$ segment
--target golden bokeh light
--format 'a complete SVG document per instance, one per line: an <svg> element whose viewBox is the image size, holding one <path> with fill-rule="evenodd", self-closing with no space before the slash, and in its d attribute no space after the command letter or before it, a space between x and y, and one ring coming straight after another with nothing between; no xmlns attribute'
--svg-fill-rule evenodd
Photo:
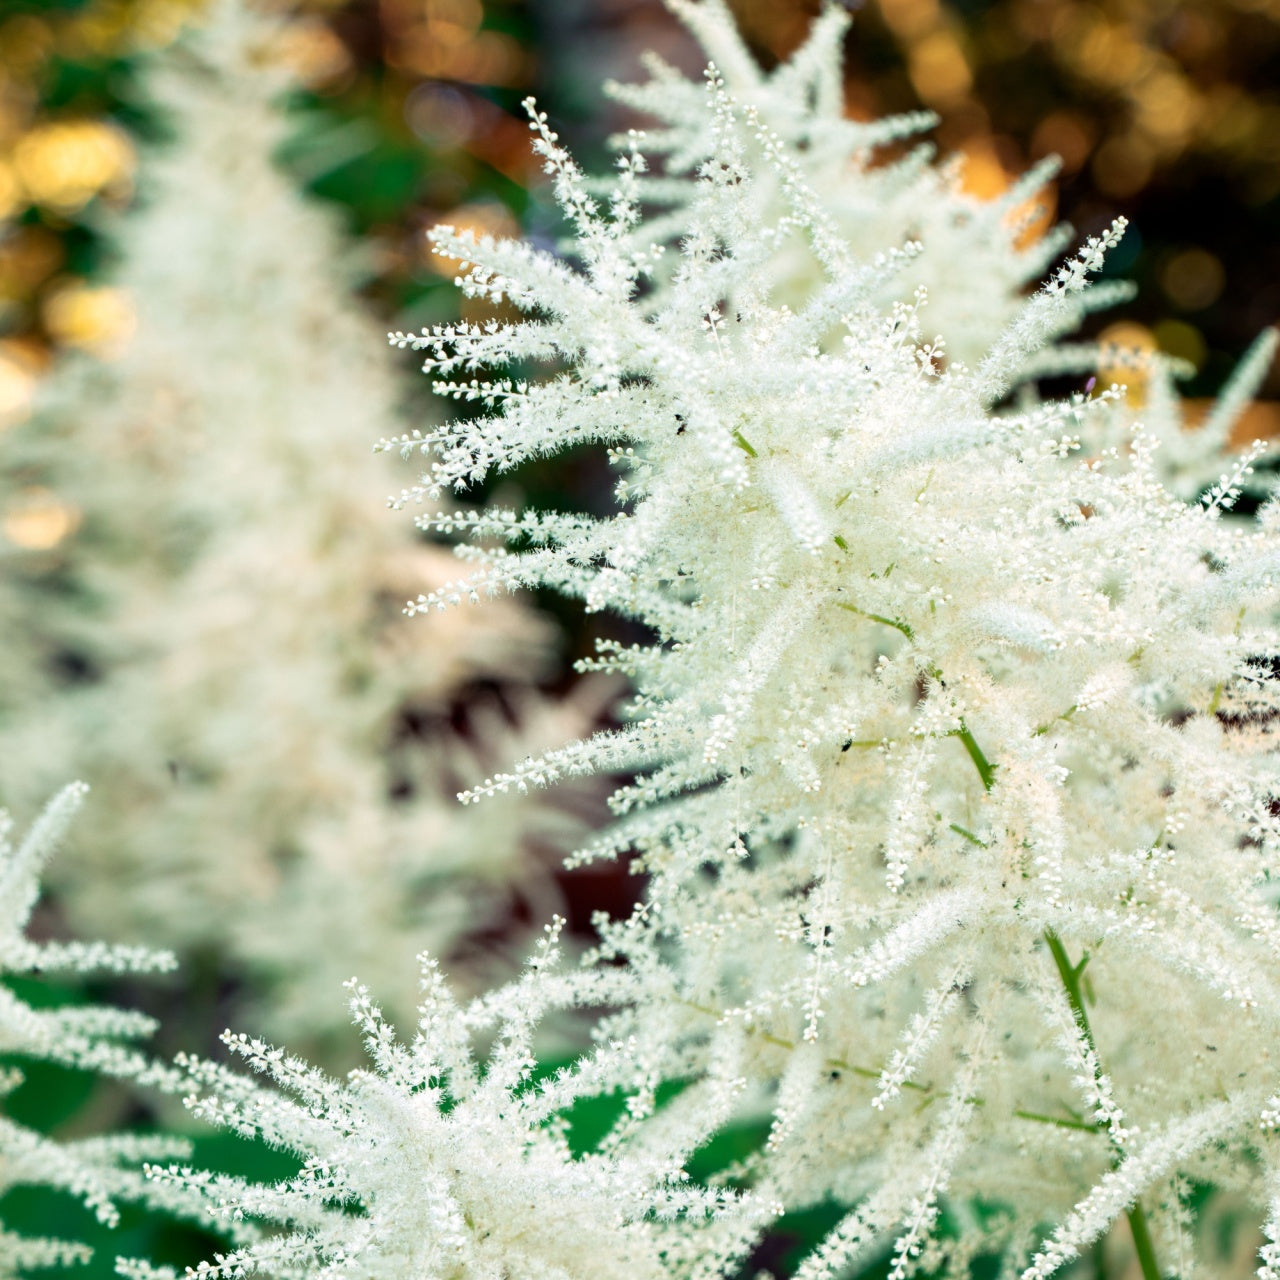
<svg viewBox="0 0 1280 1280"><path fill-rule="evenodd" d="M0 157L0 220L7 219L19 212L24 202L24 193L22 185L11 164Z"/></svg>
<svg viewBox="0 0 1280 1280"><path fill-rule="evenodd" d="M1280 405L1273 401L1259 401L1251 402L1244 410L1232 429L1229 439L1230 446L1245 451L1255 440L1270 440L1280 435Z"/></svg>
<svg viewBox="0 0 1280 1280"><path fill-rule="evenodd" d="M777 0L731 0L731 7L744 33L752 43L774 50L782 57L787 56L805 40L815 10L804 4L782 3Z"/></svg>
<svg viewBox="0 0 1280 1280"><path fill-rule="evenodd" d="M1102 86L1122 88L1148 72L1151 66L1151 52L1135 38L1131 30L1122 23L1109 21L1096 11L1090 11L1082 24L1078 42L1065 48L1066 59L1074 72Z"/></svg>
<svg viewBox="0 0 1280 1280"><path fill-rule="evenodd" d="M479 0L427 0L425 7L435 36L443 44L451 46L460 45L475 37L482 24L484 16L483 7Z"/></svg>
<svg viewBox="0 0 1280 1280"><path fill-rule="evenodd" d="M59 237L51 229L38 225L24 225L11 229L4 238L0 238L0 299L17 297L35 288L59 269L65 257L65 248Z"/></svg>
<svg viewBox="0 0 1280 1280"><path fill-rule="evenodd" d="M896 36L905 41L914 41L928 34L938 26L941 18L941 12L938 0L881 0L880 10L885 23Z"/></svg>
<svg viewBox="0 0 1280 1280"><path fill-rule="evenodd" d="M29 201L61 213L76 212L101 192L122 198L129 193L135 162L134 148L127 136L119 129L101 120L68 120L42 123L24 135L14 148L11 160L13 173Z"/></svg>
<svg viewBox="0 0 1280 1280"><path fill-rule="evenodd" d="M1003 193L1010 184L1010 175L999 158L993 139L983 136L967 140L963 149L964 163L961 173L961 187L969 194L984 200L992 199Z"/></svg>
<svg viewBox="0 0 1280 1280"><path fill-rule="evenodd" d="M1186 362L1198 370L1203 366L1207 353L1207 347L1203 336L1197 328L1183 321L1171 319L1163 319L1154 326L1153 334L1160 350Z"/></svg>
<svg viewBox="0 0 1280 1280"><path fill-rule="evenodd" d="M52 549L75 531L81 520L81 514L75 506L64 501L51 491L40 487L31 487L24 490L8 505L0 519L0 530L10 543L25 550L43 551Z"/></svg>
<svg viewBox="0 0 1280 1280"><path fill-rule="evenodd" d="M291 23L282 33L279 42L279 56L303 85L313 89L329 89L347 80L354 71L354 61L348 48L329 27L317 19L303 18Z"/></svg>
<svg viewBox="0 0 1280 1280"><path fill-rule="evenodd" d="M924 102L931 105L948 103L967 95L973 84L972 72L959 42L953 33L943 28L932 32L913 44L908 51L908 73L913 86Z"/></svg>
<svg viewBox="0 0 1280 1280"><path fill-rule="evenodd" d="M1197 106L1197 99L1185 77L1172 70L1162 70L1145 77L1134 91L1137 124L1147 136L1163 147L1181 151L1190 133Z"/></svg>
<svg viewBox="0 0 1280 1280"><path fill-rule="evenodd" d="M483 28L484 7L480 0L382 0L387 63L430 78L472 84L511 86L522 84L527 78L528 69L525 51L513 38L502 32Z"/></svg>
<svg viewBox="0 0 1280 1280"><path fill-rule="evenodd" d="M1256 441L1265 441L1280 437L1280 403L1266 400L1255 400L1244 408L1232 428L1228 440L1229 447L1238 451L1245 451ZM1184 401L1184 411L1187 424L1190 429L1198 428L1213 410L1216 402L1209 398Z"/></svg>
<svg viewBox="0 0 1280 1280"><path fill-rule="evenodd" d="M1099 189L1107 195L1117 199L1121 199L1134 195L1150 182L1155 165L1155 153L1148 141L1138 134L1129 133L1111 137L1104 141L1094 154L1091 166L1091 173Z"/></svg>
<svg viewBox="0 0 1280 1280"><path fill-rule="evenodd" d="M132 303L124 291L109 287L93 287L78 283L70 283L54 290L44 302L43 317L47 331L60 343L107 358L120 354L134 333L136 320Z"/></svg>
<svg viewBox="0 0 1280 1280"><path fill-rule="evenodd" d="M0 431L26 418L32 405L41 363L27 344L8 339L0 342Z"/></svg>
<svg viewBox="0 0 1280 1280"><path fill-rule="evenodd" d="M1096 141L1096 130L1091 121L1078 113L1063 110L1053 112L1041 120L1032 136L1031 151L1033 159L1040 159L1050 155L1058 156L1065 174L1073 174L1079 171L1089 159Z"/></svg>
<svg viewBox="0 0 1280 1280"><path fill-rule="evenodd" d="M1139 407L1145 394L1147 379L1145 368L1147 357L1158 349L1157 337L1146 326L1130 321L1120 321L1110 325L1099 335L1100 355L1096 384L1101 388L1116 384L1127 387L1127 400L1133 407Z"/></svg>
<svg viewBox="0 0 1280 1280"><path fill-rule="evenodd" d="M28 77L34 75L52 52L55 42L54 34L48 23L35 14L17 14L0 23L0 64L14 77Z"/></svg>
<svg viewBox="0 0 1280 1280"><path fill-rule="evenodd" d="M96 0L70 19L59 33L60 45L68 55L91 60L116 54L124 50L143 50L165 47L177 37L184 22L199 11L205 0Z"/></svg>

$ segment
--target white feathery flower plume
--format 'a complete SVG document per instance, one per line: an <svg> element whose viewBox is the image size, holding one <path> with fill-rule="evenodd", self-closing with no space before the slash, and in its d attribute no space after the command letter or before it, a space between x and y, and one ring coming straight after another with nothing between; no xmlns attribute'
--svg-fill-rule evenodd
<svg viewBox="0 0 1280 1280"><path fill-rule="evenodd" d="M1253 1149L1257 1114L1277 1086L1266 1046L1280 1024L1273 931L1259 926L1258 902L1280 870L1276 809L1280 576L1275 518L1227 519L1247 463L1231 464L1208 501L1188 503L1162 481L1154 436L1130 416L1124 447L1081 448L1098 417L1124 411L1119 389L1006 405L1005 396L1091 304L1094 276L1124 231L1123 219L1067 257L1032 298L1012 303L999 272L973 280L969 291L1001 295L1005 319L972 359L942 362L895 237L871 249L853 240L794 138L761 129L758 75L740 104L722 67L704 92L715 147L655 235L681 242L680 258L652 292L636 150L603 200L535 110L533 135L574 231L573 264L510 242L438 231L438 250L470 264L460 283L475 296L512 301L527 318L392 336L421 351L441 393L489 411L384 443L426 457L427 471L403 501L436 504L480 479L556 449L601 444L619 470L616 512L601 519L495 510L466 523L449 510L421 517L423 527L507 538L507 551L469 555L479 568L410 606L422 612L525 585L548 586L645 624L653 642L593 661L636 682L629 723L473 787L473 800L600 770L635 774L613 799L620 823L579 857L631 856L650 878L643 908L605 930L602 954L646 977L649 992L620 1016L650 1073L718 1080L731 1047L745 1101L777 1093L776 1139L751 1165L758 1189L790 1209L833 1198L856 1207L803 1267L812 1280L839 1275L863 1251L898 1239L896 1275L985 1248L1045 1276L1126 1214L1145 1270L1156 1247L1142 1197L1188 1168L1259 1197L1259 1177L1221 1153ZM1009 1207L997 1224L927 1245L941 1197ZM776 284L778 243L804 235L815 273ZM495 389L495 371L510 360L522 370ZM684 10L713 26L714 5Z"/></svg>
<svg viewBox="0 0 1280 1280"><path fill-rule="evenodd" d="M731 1218L743 1216L745 1201L689 1185L680 1166L707 1131L691 1117L679 1131L668 1126L666 1142L574 1153L566 1113L576 1099L607 1091L629 1075L633 1062L626 1043L607 1044L587 1063L538 1080L532 1038L541 1016L563 1003L615 1004L630 999L635 981L621 970L569 975L557 970L557 920L520 981L467 1005L451 997L434 962L422 956L418 1030L411 1041L401 1043L361 984L349 982L351 1013L364 1038L372 1066L338 1081L260 1041L226 1033L224 1043L276 1086L264 1087L214 1062L183 1060L192 1091L187 1103L198 1117L294 1152L303 1162L298 1174L269 1187L176 1166L150 1170L159 1183L203 1197L213 1217L235 1223L247 1214L277 1228L199 1267L197 1276L230 1278L253 1276L403 1278L530 1276L542 1280L566 1280L587 1274L622 1280L698 1275L689 1258L704 1260L732 1244ZM471 1043L485 1033L496 1038L482 1065Z"/></svg>
<svg viewBox="0 0 1280 1280"><path fill-rule="evenodd" d="M31 942L25 932L40 891L40 877L48 860L62 842L88 788L78 783L66 787L49 802L24 838L16 842L8 813L0 809L0 977L56 973L147 973L172 969L173 957L167 953L93 943ZM173 1138L120 1135L56 1142L0 1114L0 1195L17 1186L41 1186L65 1191L82 1201L100 1222L113 1226L119 1219L118 1201L141 1201L172 1210L189 1211L192 1198L148 1183L141 1167L145 1161L182 1156L188 1144ZM32 1007L7 986L0 983L0 1053L7 1058L49 1061L172 1090L182 1079L177 1071L153 1064L131 1043L155 1029L146 1016L104 1006ZM66 1265L88 1258L88 1248L72 1241L32 1237L9 1231L0 1222L0 1279L17 1280L31 1269ZM0 1101L23 1082L23 1072L16 1066L0 1070Z"/></svg>
<svg viewBox="0 0 1280 1280"><path fill-rule="evenodd" d="M662 158L662 176L640 178L644 199L671 211L644 226L641 239L667 243L690 234L686 205L695 195L691 178L706 167L725 166L729 156L721 116L730 98L752 126L735 141L734 166L751 165L754 213L774 236L774 250L757 268L781 301L799 303L824 285L822 261L845 253L870 272L879 256L895 258L897 269L875 283L877 301L908 300L923 286L929 301L922 320L928 340L939 334L953 359L977 359L1012 318L1026 290L1066 242L1066 228L1041 237L1029 233L1037 214L1035 196L1057 169L1054 161L1043 163L993 201L966 192L963 161L934 166L932 145L920 141L902 158L884 163L883 149L923 135L937 120L930 112L915 112L866 123L847 118L844 109L842 46L852 18L845 7L828 3L795 53L770 72L761 71L740 35L725 0L667 0L668 5L695 36L714 68L710 95L654 54L645 57L646 83L607 85L609 95L659 122L645 137L645 154ZM821 210L822 233L806 238L804 224ZM729 278L734 293L749 288L747 281Z"/></svg>

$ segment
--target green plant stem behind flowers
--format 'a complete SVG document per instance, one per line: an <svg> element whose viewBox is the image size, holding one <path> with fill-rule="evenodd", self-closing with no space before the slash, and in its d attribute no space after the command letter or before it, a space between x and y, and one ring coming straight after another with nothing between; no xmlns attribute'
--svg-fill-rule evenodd
<svg viewBox="0 0 1280 1280"><path fill-rule="evenodd" d="M1078 965L1073 965L1061 940L1053 929L1045 931L1045 942L1052 956L1064 989L1072 1015L1085 1042L1096 1058L1097 1052L1081 986L1081 978L1089 958L1086 951ZM1161 1272L1157 1262L1145 1212L1139 1200L1125 1211L1144 1280L1161 1280ZM958 734L977 770L985 791L990 792L995 780L995 771L968 729L962 726ZM1100 1124L1094 1126L1105 1132L1105 1126ZM1015 1113L1025 1117L1027 1113Z"/></svg>

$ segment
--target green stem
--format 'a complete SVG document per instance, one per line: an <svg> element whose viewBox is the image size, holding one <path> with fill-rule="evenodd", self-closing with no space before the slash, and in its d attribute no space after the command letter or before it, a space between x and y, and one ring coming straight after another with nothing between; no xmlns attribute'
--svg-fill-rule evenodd
<svg viewBox="0 0 1280 1280"><path fill-rule="evenodd" d="M1035 736L1043 736L1049 732L1055 724L1061 721L1070 721L1079 707L1074 704L1063 712L1049 721L1037 726L1033 731Z"/></svg>
<svg viewBox="0 0 1280 1280"><path fill-rule="evenodd" d="M1127 1214L1142 1275L1144 1280L1162 1280L1160 1269L1156 1258L1145 1212L1139 1201L1129 1210Z"/></svg>
<svg viewBox="0 0 1280 1280"><path fill-rule="evenodd" d="M1088 1018L1080 986L1080 978L1088 962L1088 953L1084 954L1079 965L1072 965L1061 940L1052 929L1045 929L1045 938L1067 995L1072 1012L1087 1042L1097 1058L1097 1048ZM1138 1201L1126 1212L1143 1280L1162 1280L1146 1215L1142 1203ZM1092 1128L1101 1131L1103 1126L1095 1123Z"/></svg>
<svg viewBox="0 0 1280 1280"><path fill-rule="evenodd" d="M1094 1280L1108 1280L1104 1243L1104 1239L1098 1239L1095 1243L1092 1251Z"/></svg>
<svg viewBox="0 0 1280 1280"><path fill-rule="evenodd" d="M1097 1061L1098 1054L1082 993L1080 980L1089 959L1087 951L1078 965L1073 965L1060 938L1052 928L1047 928L1044 936L1065 990L1072 1013ZM1143 1280L1162 1280L1146 1215L1141 1202L1137 1201L1126 1213L1130 1227ZM993 786L995 770L962 720L957 734L977 769L985 790L989 792ZM1079 1126L1105 1132L1104 1125L1096 1124ZM1023 1118L1046 1119L1029 1113L1016 1112ZM1076 1127L1074 1123L1057 1121L1065 1127Z"/></svg>
<svg viewBox="0 0 1280 1280"><path fill-rule="evenodd" d="M857 615L893 628L900 632L910 640L914 638L913 629L905 622L865 611L850 603L838 601L835 603L843 609Z"/></svg>
<svg viewBox="0 0 1280 1280"><path fill-rule="evenodd" d="M983 849L987 848L987 844L972 832L956 823L949 824L949 829L960 836L967 841L975 846Z"/></svg>
<svg viewBox="0 0 1280 1280"><path fill-rule="evenodd" d="M1025 1110L1017 1109L1013 1114L1018 1118L1059 1127L1090 1132L1097 1132L1096 1124L1078 1120L1059 1118Z"/></svg>
<svg viewBox="0 0 1280 1280"><path fill-rule="evenodd" d="M1058 935L1050 928L1045 931L1045 938L1067 995L1072 1012L1090 1047L1096 1054L1097 1050L1081 991L1080 978L1088 962L1088 953L1084 954L1079 966L1073 966Z"/></svg>
<svg viewBox="0 0 1280 1280"><path fill-rule="evenodd" d="M964 746L976 768L985 790L989 793L994 783L995 775L995 768L988 760L977 743L967 726L962 719L960 728L954 732Z"/></svg>

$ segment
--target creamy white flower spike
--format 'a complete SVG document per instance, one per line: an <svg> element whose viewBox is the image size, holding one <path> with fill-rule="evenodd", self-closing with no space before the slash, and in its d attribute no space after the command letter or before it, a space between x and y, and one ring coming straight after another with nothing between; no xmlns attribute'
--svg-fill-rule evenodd
<svg viewBox="0 0 1280 1280"><path fill-rule="evenodd" d="M173 968L173 957L165 953L93 943L33 942L25 936L45 865L62 842L88 788L77 782L54 796L22 841L15 841L9 813L0 809L0 977L58 974L147 973ZM146 1202L170 1210L190 1209L193 1200L186 1194L151 1185L142 1177L142 1162L184 1155L188 1144L180 1139L118 1135L56 1142L0 1114L0 1197L13 1188L38 1186L64 1191L81 1200L102 1224L113 1225L119 1220L118 1201ZM176 1071L150 1063L131 1043L151 1033L155 1024L145 1016L105 1006L33 1007L0 982L0 1054L91 1070L171 1090L181 1078ZM36 1237L8 1230L0 1222L0 1279L17 1280L32 1270L88 1260L90 1249L73 1241ZM0 1102L24 1081L21 1069L0 1069Z"/></svg>
<svg viewBox="0 0 1280 1280"><path fill-rule="evenodd" d="M757 265L757 276L778 302L800 303L823 283L823 244L805 236L793 205L799 188L810 192L803 202L820 210L851 259L865 265L893 248L907 252L910 260L875 290L878 302L909 301L919 286L929 298L921 320L926 337L941 336L937 354L961 360L978 359L1013 316L1025 294L1068 240L1065 227L1045 236L1031 231L1039 215L1035 198L1057 169L1052 160L1037 167L995 199L978 198L965 190L963 156L945 165L932 165L933 146L920 142L901 159L885 162L885 149L923 134L937 121L930 112L918 112L867 122L849 119L844 107L843 44L852 19L847 7L827 3L804 44L771 72L762 71L744 42L724 0L668 0L668 5L695 36L712 65L712 94L653 54L644 59L649 78L644 84L608 84L610 95L659 123L643 137L646 154L662 158L662 176L641 179L645 202L671 207L670 213L645 225L645 240L676 241L691 229L685 208L695 196L694 175L750 164L755 216L774 230L774 251ZM721 93L727 93L755 127L753 135L730 141L720 118Z"/></svg>
<svg viewBox="0 0 1280 1280"><path fill-rule="evenodd" d="M680 259L651 294L638 148L625 155L607 204L598 199L539 113L532 129L574 234L574 265L522 245L439 231L438 250L470 264L459 282L472 297L511 301L528 318L391 336L424 352L439 393L489 410L385 445L426 457L428 471L404 501L435 503L491 474L559 449L602 444L619 470L614 515L447 511L421 517L424 528L507 540L508 550L467 549L480 568L410 606L428 612L521 585L549 586L645 625L652 642L602 649L588 667L625 672L637 688L625 727L531 761L470 791L471 801L592 771L635 774L613 799L619 822L577 859L628 855L648 876L646 901L632 919L603 924L601 959L629 964L648 989L617 1022L636 1042L641 1096L664 1076L775 1099L772 1136L740 1172L786 1208L835 1200L850 1214L801 1268L807 1280L834 1278L892 1244L892 1275L964 1274L976 1252L1003 1252L1007 1274L1046 1277L1126 1215L1144 1275L1155 1277L1184 1218L1180 1178L1214 1183L1266 1206L1280 1156L1257 1138L1258 1117L1277 1086L1269 1045L1280 1024L1273 882L1277 869L1277 519L1227 520L1250 458L1227 463L1205 500L1188 503L1161 481L1156 440L1130 412L1120 446L1085 452L1080 441L1127 410L1119 388L1008 407L1004 400L1043 351L1074 326L1124 222L1085 242L966 362L941 360L922 299L890 301L913 260L891 238L877 257L854 252L801 154L713 78L707 93L716 149L680 202ZM801 233L822 273L785 301L770 287L779 239ZM999 278L977 275L968 288L1009 296ZM955 1221L937 1230L944 1199Z"/></svg>
<svg viewBox="0 0 1280 1280"><path fill-rule="evenodd" d="M574 1153L566 1113L575 1100L615 1088L634 1066L627 1044L609 1045L587 1063L539 1081L532 1037L546 1011L564 1003L612 1004L630 999L636 984L626 972L602 970L587 978L557 972L556 921L522 981L465 1006L453 1001L433 961L422 956L419 1029L410 1043L400 1043L363 986L351 981L351 1014L363 1033L373 1069L354 1071L343 1084L257 1040L227 1033L224 1043L279 1087L266 1089L215 1063L187 1060L194 1114L243 1134L256 1134L304 1161L298 1175L269 1187L174 1167L151 1170L160 1183L204 1196L213 1217L234 1221L246 1212L280 1229L201 1266L195 1274L208 1277L262 1276L497 1280L504 1275L569 1280L588 1275L620 1280L719 1275L740 1256L741 1223L753 1217L748 1201L688 1185L681 1164L707 1134L706 1114L666 1128L665 1141ZM471 1049L477 1033L497 1036L483 1066Z"/></svg>

